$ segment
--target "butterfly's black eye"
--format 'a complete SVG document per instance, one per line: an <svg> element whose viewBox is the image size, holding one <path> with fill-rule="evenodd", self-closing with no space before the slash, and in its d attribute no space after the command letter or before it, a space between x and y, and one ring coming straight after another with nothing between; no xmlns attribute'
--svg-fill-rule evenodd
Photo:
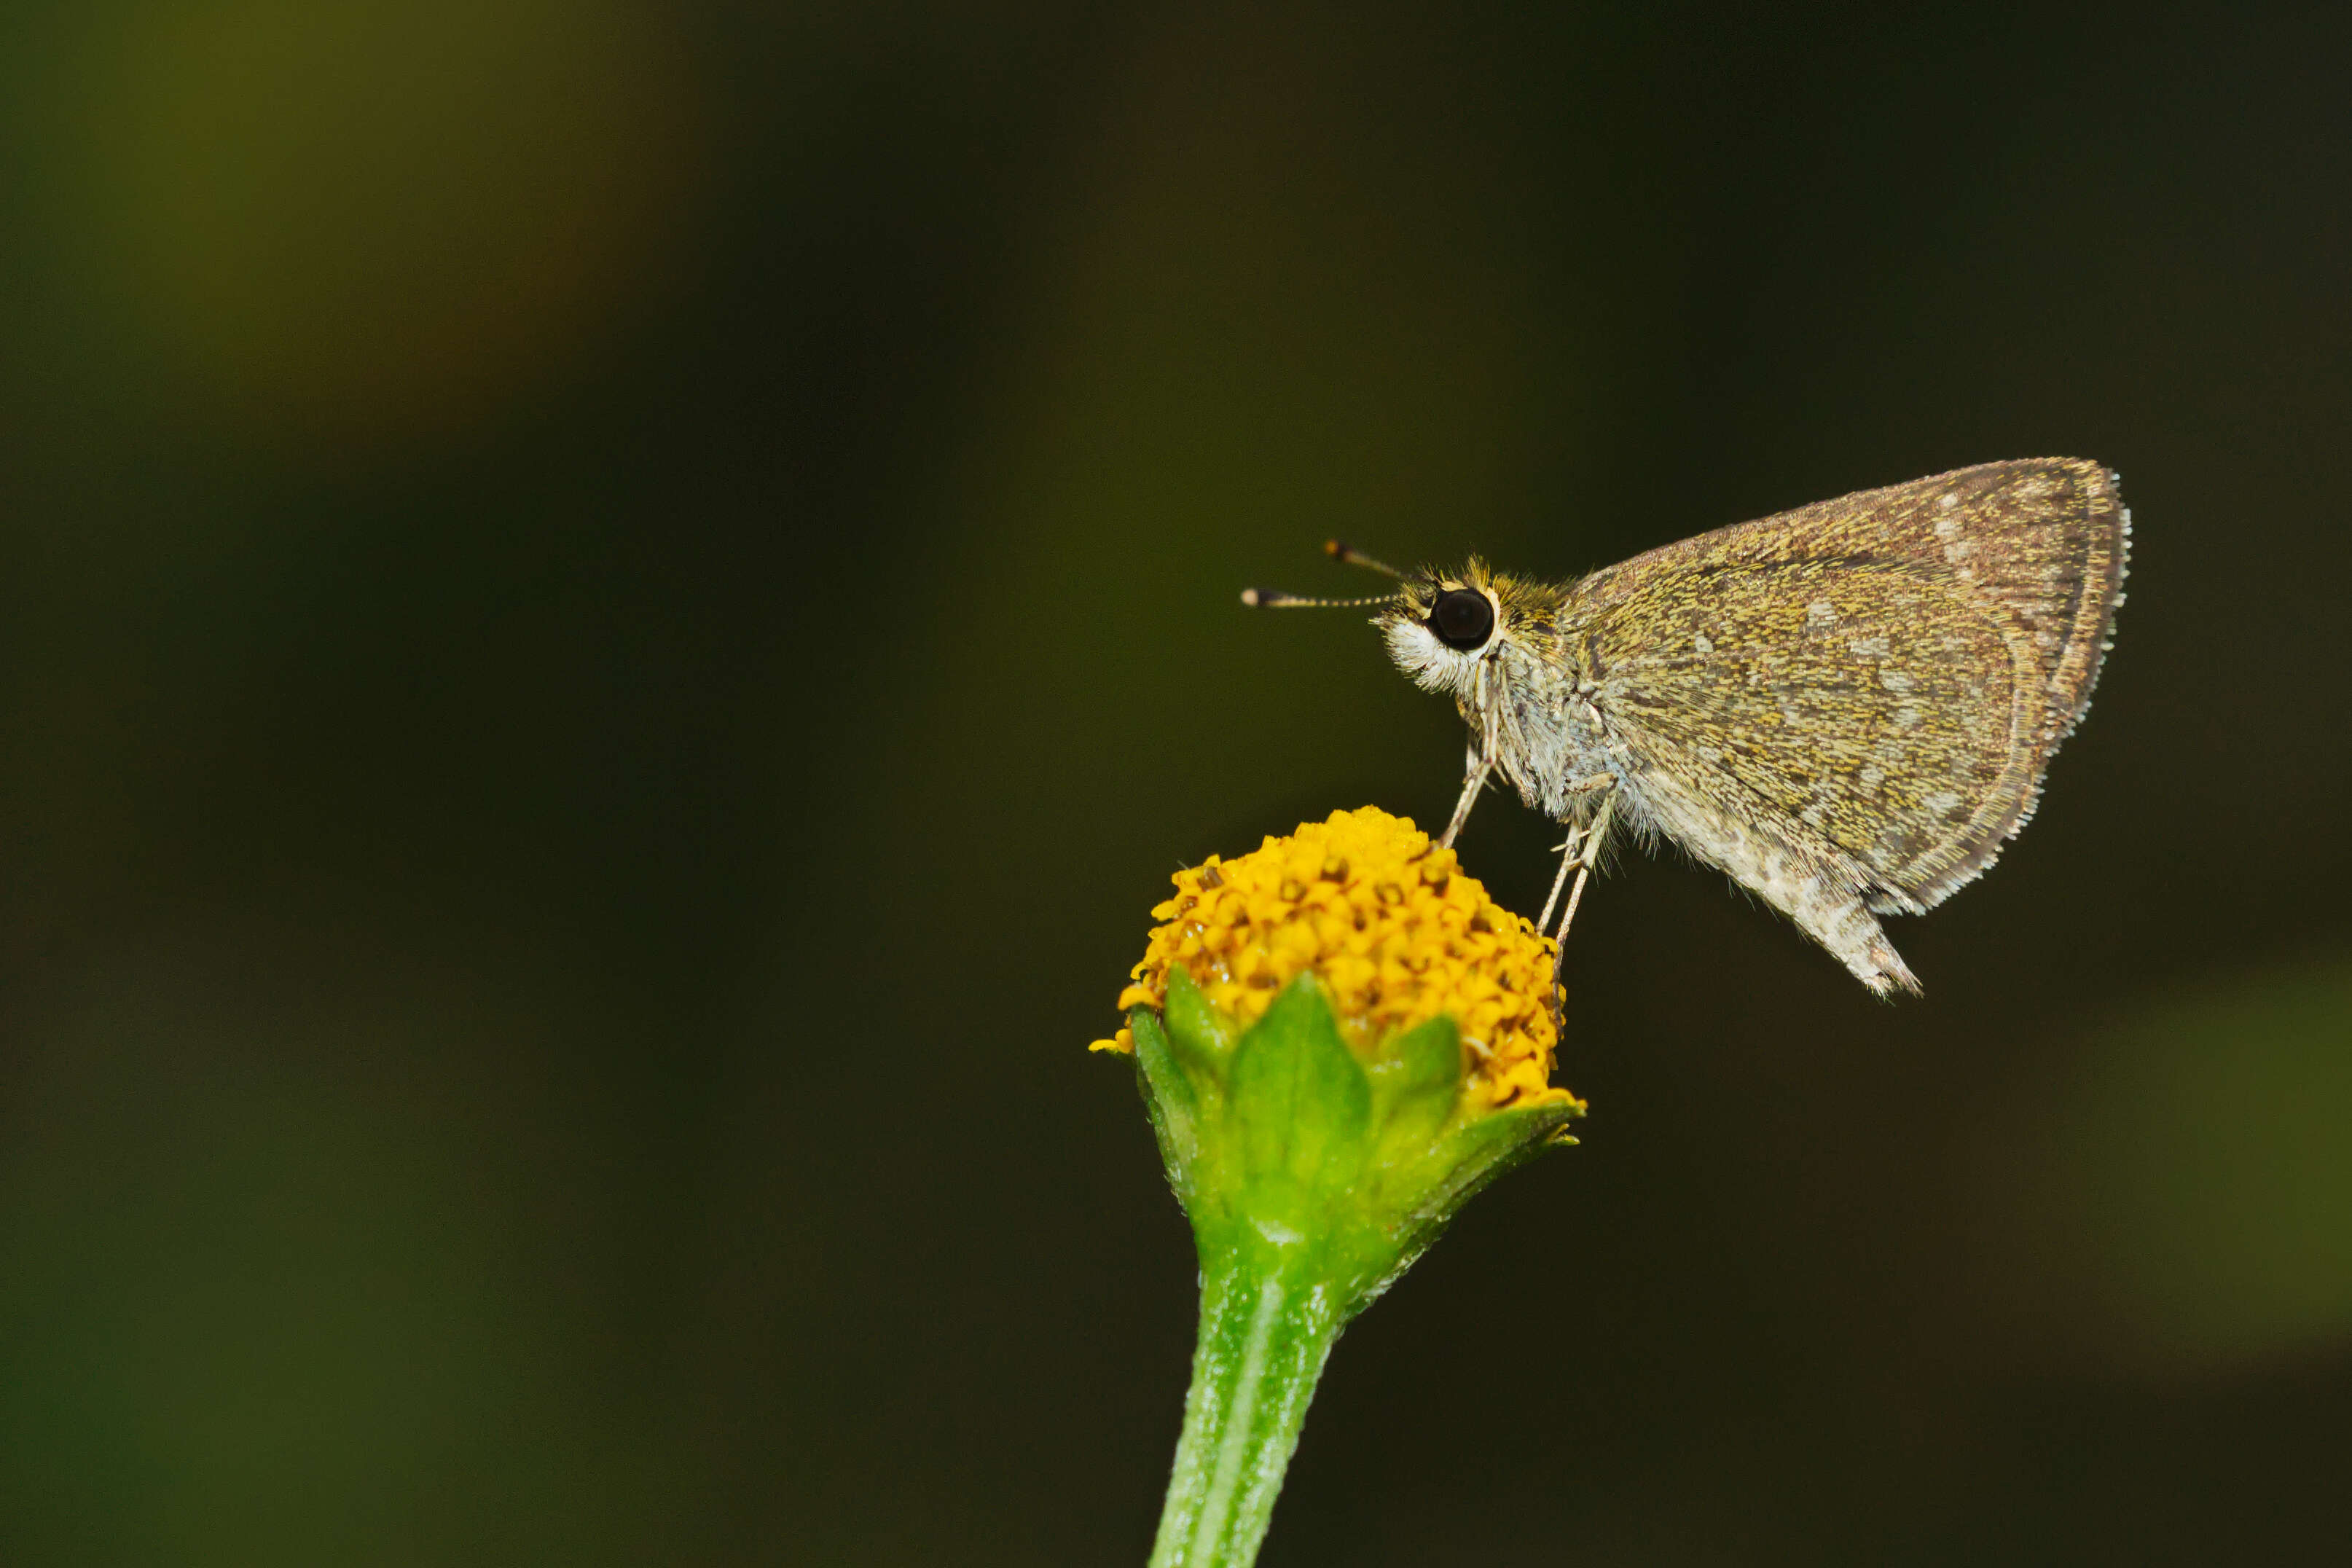
<svg viewBox="0 0 2352 1568"><path fill-rule="evenodd" d="M1494 626L1494 609L1485 594L1471 589L1454 589L1440 593L1433 604L1425 625L1442 642L1455 650L1468 652L1482 647L1488 639Z"/></svg>

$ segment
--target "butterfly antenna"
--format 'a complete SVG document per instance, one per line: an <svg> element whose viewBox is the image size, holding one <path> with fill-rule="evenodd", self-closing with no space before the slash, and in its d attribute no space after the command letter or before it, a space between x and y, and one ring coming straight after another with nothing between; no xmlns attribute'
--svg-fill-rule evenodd
<svg viewBox="0 0 2352 1568"><path fill-rule="evenodd" d="M1334 539L1325 542L1324 548L1327 554L1343 563L1367 568L1396 580L1405 581L1405 574L1357 550L1339 540Z"/></svg>
<svg viewBox="0 0 2352 1568"><path fill-rule="evenodd" d="M1241 600L1247 606L1258 608L1308 607L1356 608L1394 604L1401 595L1393 594L1362 598L1340 599L1308 597L1254 587L1242 590ZM1328 540L1324 546L1325 552L1341 563L1368 568L1402 582L1408 580L1402 573L1336 540Z"/></svg>
<svg viewBox="0 0 2352 1568"><path fill-rule="evenodd" d="M1393 603L1396 595L1383 595L1355 599L1334 599L1302 596L1274 590L1253 587L1242 590L1241 600L1244 605L1256 608L1316 607L1348 608L1373 606Z"/></svg>

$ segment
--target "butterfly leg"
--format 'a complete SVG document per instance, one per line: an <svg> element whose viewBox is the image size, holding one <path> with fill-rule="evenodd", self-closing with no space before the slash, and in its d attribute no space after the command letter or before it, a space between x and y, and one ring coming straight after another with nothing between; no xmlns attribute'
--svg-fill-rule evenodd
<svg viewBox="0 0 2352 1568"><path fill-rule="evenodd" d="M1565 852L1558 873L1537 924L1538 931L1541 931L1549 926L1551 916L1570 870L1578 863L1584 834L1582 829L1571 826L1565 842L1558 847Z"/></svg>
<svg viewBox="0 0 2352 1568"><path fill-rule="evenodd" d="M1592 824L1585 830L1577 858L1577 875L1555 936L1556 947L1555 984L1564 968L1565 940L1579 906L1592 868L1594 857L1602 843L1613 812L1615 793L1613 788L1603 797Z"/></svg>
<svg viewBox="0 0 2352 1568"><path fill-rule="evenodd" d="M1548 927L1568 874L1579 863L1582 846L1590 837L1588 832L1571 824L1565 842L1558 847L1566 852L1559 870L1537 924L1538 931ZM1573 795L1615 785L1615 774L1601 773L1566 785L1564 794Z"/></svg>
<svg viewBox="0 0 2352 1568"><path fill-rule="evenodd" d="M1493 764L1474 749L1470 752L1465 787L1447 826L1438 842L1440 847L1450 848L1467 818L1491 773Z"/></svg>

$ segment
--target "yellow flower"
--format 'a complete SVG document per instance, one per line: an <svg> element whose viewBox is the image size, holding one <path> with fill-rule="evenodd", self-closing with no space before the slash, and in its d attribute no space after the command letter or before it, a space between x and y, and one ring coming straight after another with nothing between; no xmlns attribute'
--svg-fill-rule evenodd
<svg viewBox="0 0 2352 1568"><path fill-rule="evenodd" d="M1231 862L1217 858L1175 875L1176 896L1153 909L1158 924L1117 1005L1163 1007L1171 965L1181 965L1212 1003L1246 1026L1255 1022L1291 978L1309 969L1320 978L1344 1036L1360 1053L1369 1053L1386 1037L1443 1015L1453 1016L1465 1044L1469 1090L1489 1107L1573 1101L1573 1096L1549 1084L1558 1028L1553 1002L1556 946L1528 921L1496 905L1478 881L1460 872L1455 857L1404 819L1370 807L1338 812ZM1132 1033L1123 1028L1092 1048L1132 1052Z"/></svg>

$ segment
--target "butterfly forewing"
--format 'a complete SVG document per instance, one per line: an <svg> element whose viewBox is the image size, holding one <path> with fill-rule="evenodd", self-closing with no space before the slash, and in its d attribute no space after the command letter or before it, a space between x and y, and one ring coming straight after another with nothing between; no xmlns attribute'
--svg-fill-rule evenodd
<svg viewBox="0 0 2352 1568"><path fill-rule="evenodd" d="M2086 707L2122 580L2126 523L2110 476L2090 462L2047 459L1992 464L1829 501L1671 545L1583 580L1571 594L1599 687L1593 699L1647 789L1684 797L1661 803L1661 827L1738 876L1756 832L1838 872L1836 879L1880 911L1929 907L1982 869L2029 814L2047 758ZM1706 843L1715 823L1736 825L1740 845Z"/></svg>

